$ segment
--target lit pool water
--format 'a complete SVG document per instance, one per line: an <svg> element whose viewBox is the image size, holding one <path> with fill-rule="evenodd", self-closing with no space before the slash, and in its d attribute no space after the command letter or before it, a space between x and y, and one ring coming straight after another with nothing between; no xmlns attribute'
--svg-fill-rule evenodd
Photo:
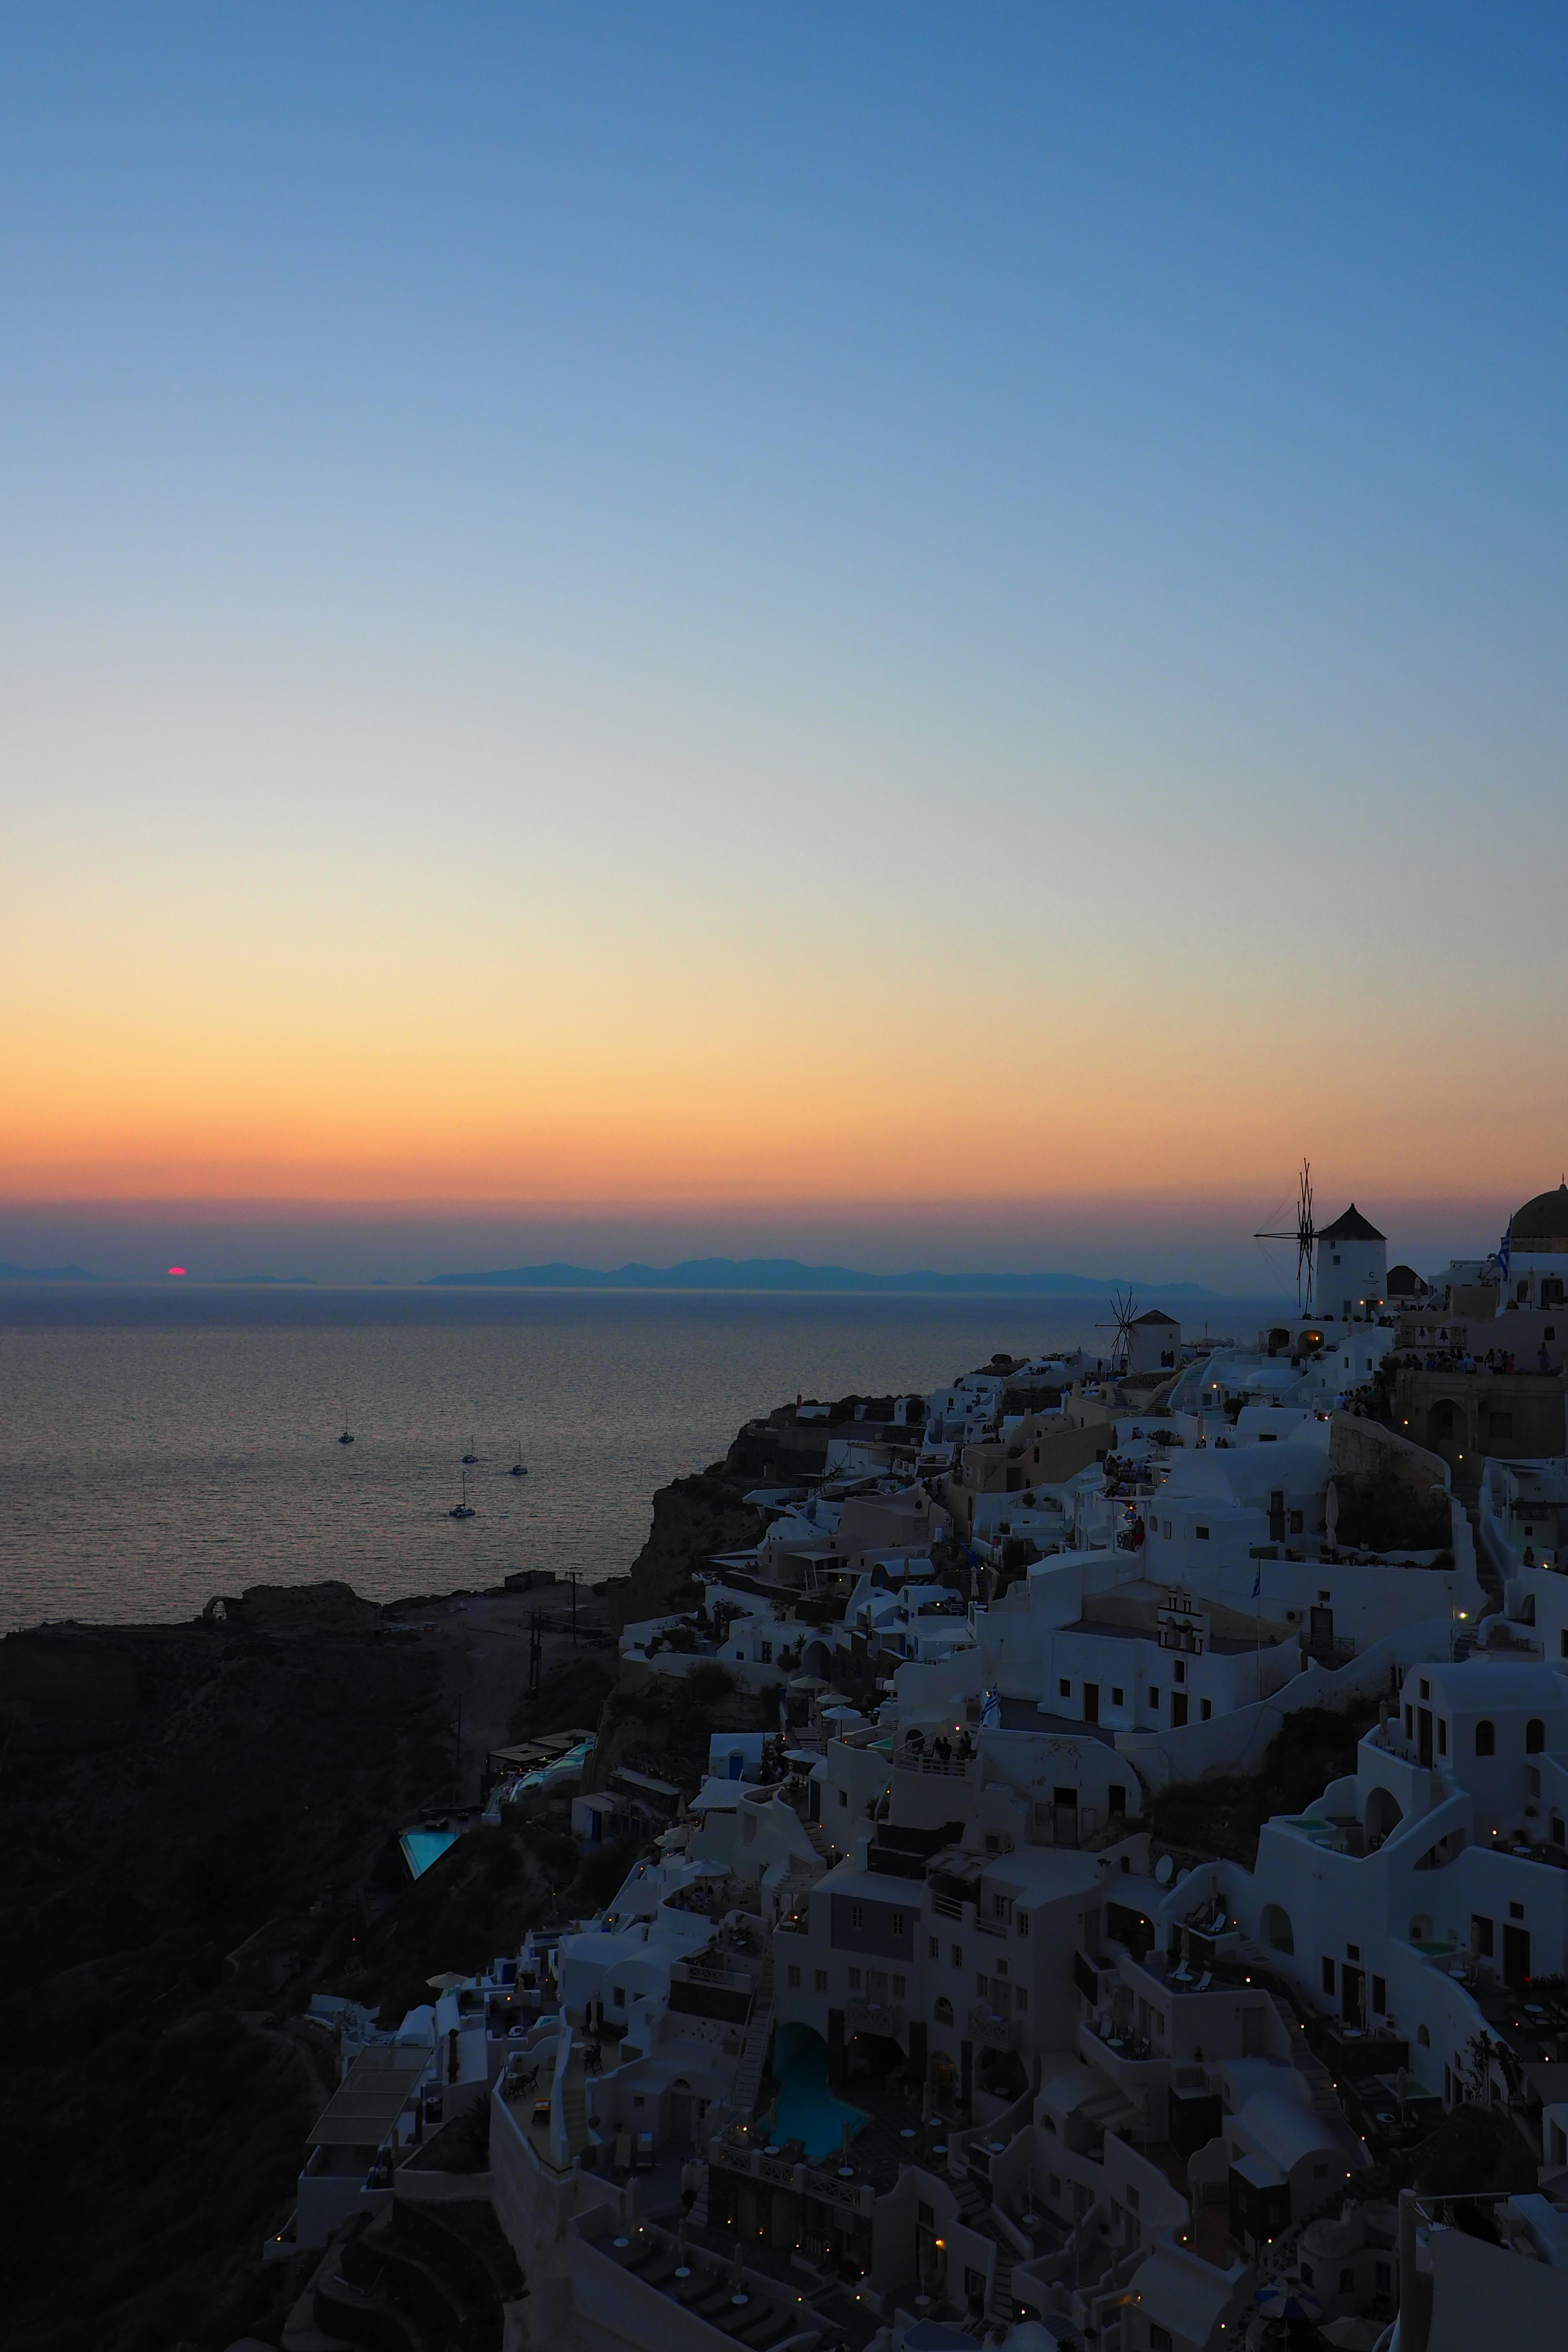
<svg viewBox="0 0 1568 2352"><path fill-rule="evenodd" d="M412 1830L400 1834L399 1842L414 1879L418 1879L457 1840L458 1833L451 1831Z"/></svg>
<svg viewBox="0 0 1568 2352"><path fill-rule="evenodd" d="M778 2143L799 2138L812 2160L820 2160L841 2146L846 2125L856 2133L869 2120L865 2113L838 2099L827 2085L827 2046L814 2030L799 2021L781 2025L775 2040L773 2071L780 2083L775 2129Z"/></svg>

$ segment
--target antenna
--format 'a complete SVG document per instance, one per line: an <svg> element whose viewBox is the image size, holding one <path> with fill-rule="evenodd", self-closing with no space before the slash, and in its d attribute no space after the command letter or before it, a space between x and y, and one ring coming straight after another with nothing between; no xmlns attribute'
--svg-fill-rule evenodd
<svg viewBox="0 0 1568 2352"><path fill-rule="evenodd" d="M1253 1238L1295 1242L1297 1249L1297 1285L1300 1311L1304 1315L1310 1314L1317 1231L1313 1219L1313 1196L1309 1160L1303 1159L1299 1180L1298 1213L1295 1228L1258 1232Z"/></svg>

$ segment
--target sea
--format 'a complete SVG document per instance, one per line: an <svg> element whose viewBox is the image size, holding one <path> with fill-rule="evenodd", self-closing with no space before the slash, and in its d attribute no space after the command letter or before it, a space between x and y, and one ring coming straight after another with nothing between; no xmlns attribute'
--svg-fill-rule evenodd
<svg viewBox="0 0 1568 2352"><path fill-rule="evenodd" d="M627 1570L647 1534L656 1488L719 1460L744 1420L794 1398L930 1389L990 1359L1079 1344L1103 1350L1110 1314L1092 1300L907 1296L0 1284L0 1631L68 1618L88 1622L177 1622L251 1584L342 1579L378 1602L497 1582L510 1571L537 1567L595 1580ZM472 1518L452 1519L466 1477Z"/></svg>

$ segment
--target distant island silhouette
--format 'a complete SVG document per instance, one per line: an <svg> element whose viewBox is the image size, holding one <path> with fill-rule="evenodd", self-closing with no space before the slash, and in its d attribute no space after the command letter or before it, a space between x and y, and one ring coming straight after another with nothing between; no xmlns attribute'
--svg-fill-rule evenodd
<svg viewBox="0 0 1568 2352"><path fill-rule="evenodd" d="M1100 1297L1119 1286L1110 1279L1050 1272L1027 1274L984 1272L946 1274L928 1271L879 1275L837 1265L809 1265L791 1258L745 1259L716 1257L684 1261L665 1268L633 1263L607 1271L559 1263L498 1270L442 1274L430 1277L427 1286L504 1286L558 1288L722 1290L1017 1296ZM1222 1295L1196 1283L1141 1283L1137 1288L1163 1297L1213 1297Z"/></svg>

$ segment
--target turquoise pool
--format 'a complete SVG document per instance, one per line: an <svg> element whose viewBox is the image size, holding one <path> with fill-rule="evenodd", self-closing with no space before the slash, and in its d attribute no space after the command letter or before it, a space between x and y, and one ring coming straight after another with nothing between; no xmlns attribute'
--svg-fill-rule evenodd
<svg viewBox="0 0 1568 2352"><path fill-rule="evenodd" d="M827 2080L827 2047L819 2035L802 2022L790 2022L779 2027L774 2046L773 2071L780 2083L775 2129L778 2142L798 2137L812 2160L819 2160L841 2146L846 2125L856 2133L869 2120L863 2112L839 2100L830 2090Z"/></svg>
<svg viewBox="0 0 1568 2352"><path fill-rule="evenodd" d="M416 1880L457 1842L458 1832L413 1830L400 1834L399 1843L413 1876Z"/></svg>

